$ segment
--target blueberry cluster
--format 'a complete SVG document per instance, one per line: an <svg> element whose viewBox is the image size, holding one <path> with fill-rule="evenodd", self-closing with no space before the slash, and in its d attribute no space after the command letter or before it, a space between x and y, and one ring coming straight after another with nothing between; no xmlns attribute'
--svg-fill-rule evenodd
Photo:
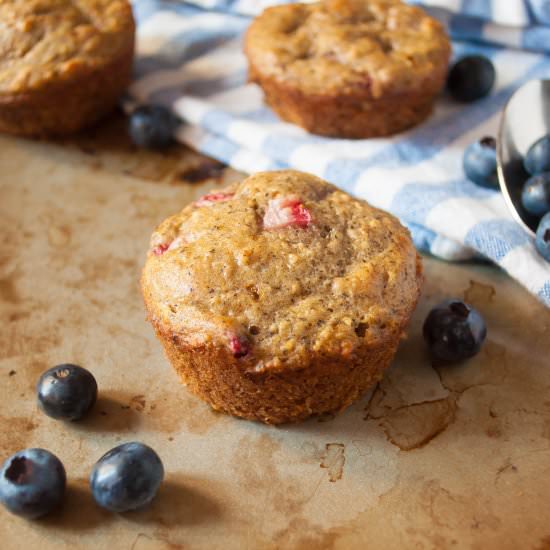
<svg viewBox="0 0 550 550"><path fill-rule="evenodd" d="M530 176L525 183L522 191L521 200L524 210L540 219L536 235L535 245L540 254L548 261L550 261L550 135L545 135L530 147L524 159L524 168ZM465 149L463 157L463 166L464 172L468 179L477 185L487 188L498 189L496 149L496 140L491 137L485 137L471 144Z"/></svg>
<svg viewBox="0 0 550 550"><path fill-rule="evenodd" d="M496 78L496 72L494 66L488 58L478 55L470 55L460 59L450 69L447 81L447 89L452 98L460 102L472 102L487 96L493 88ZM471 144L465 149L463 157L463 169L468 179L479 186L491 189L498 189L496 150L496 140L492 137L485 137Z"/></svg>
<svg viewBox="0 0 550 550"><path fill-rule="evenodd" d="M550 262L550 135L545 135L537 141L529 148L523 162L525 170L531 175L524 185L521 197L522 205L527 212L540 219L537 230L535 244L538 251L546 260Z"/></svg>
<svg viewBox="0 0 550 550"><path fill-rule="evenodd" d="M550 135L545 135L530 147L524 159L524 168L531 177L525 183L522 193L522 204L525 211L540 219L536 234L535 245L542 257L550 262ZM489 94L494 85L496 74L494 67L489 59L476 55L463 57L453 65L448 75L447 88L451 96L456 100L462 102L471 102L482 98ZM472 143L465 149L463 157L463 170L468 179L479 186L495 190L499 188L497 172L496 141L493 137L485 137Z"/></svg>
<svg viewBox="0 0 550 550"><path fill-rule="evenodd" d="M423 325L423 335L433 359L447 363L459 362L475 356L481 349L487 333L485 322L479 312L471 306L458 299L449 299L435 306L429 313ZM496 76L496 72L490 60L482 56L467 56L458 61L450 70L447 82L447 88L450 94L457 102L472 102L487 96L493 88ZM485 137L467 146L463 156L463 168L468 179L479 186L491 189L498 189L496 149L496 140L492 137Z"/></svg>
<svg viewBox="0 0 550 550"><path fill-rule="evenodd" d="M99 505L113 512L122 512L142 507L154 498L164 477L164 468L156 452L148 446L138 442L130 442L115 447L102 456L93 467L90 477L90 486L94 498ZM46 449L31 448L19 451L7 459L0 469L0 500L8 510L17 515L30 519L38 518L58 508L64 499L66 484L66 474L62 461ZM93 406L97 397L97 384L95 378L88 370L73 364L63 364L52 368L43 373L37 384L37 395L40 408L48 415L56 419L75 420L83 418Z"/></svg>
<svg viewBox="0 0 550 550"><path fill-rule="evenodd" d="M102 456L94 465L90 477L90 486L94 498L99 505L113 512L123 512L143 507L155 497L164 477L163 465L155 450L139 442L128 442L115 447ZM30 448L19 451L8 458L0 468L0 500L8 510L17 515L30 519L38 518L51 512L62 504L66 487L66 472L61 460L47 449ZM433 357L444 362L458 362L469 358L478 353L486 337L486 328L483 318L475 309L459 300L446 300L432 309L426 319L423 328L423 334ZM98 387L95 378L88 370L73 364L63 364L52 368L43 373L37 384L37 394L39 405L44 412L54 418L74 421L83 418L90 410L96 401Z"/></svg>

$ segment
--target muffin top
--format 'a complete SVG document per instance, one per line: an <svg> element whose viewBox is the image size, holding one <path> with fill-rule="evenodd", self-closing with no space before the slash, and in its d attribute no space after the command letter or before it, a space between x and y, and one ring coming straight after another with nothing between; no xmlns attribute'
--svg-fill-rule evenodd
<svg viewBox="0 0 550 550"><path fill-rule="evenodd" d="M154 232L142 279L142 283L150 317L155 325L171 332L182 345L197 346L214 344L228 349L254 371L303 366L312 355L348 357L362 346L382 343L390 333L401 330L418 298L420 281L420 264L408 232L393 216L347 194L317 177L296 171L258 173L231 187L207 195L166 220Z"/></svg>
<svg viewBox="0 0 550 550"><path fill-rule="evenodd" d="M307 93L332 95L355 94L377 98L385 94L396 94L421 90L427 79L447 66L450 50L449 40L441 24L429 16L420 8L404 4L398 0L324 0L313 4L290 4L268 8L252 22L247 34L245 47L251 66L265 77L274 78Z"/></svg>
<svg viewBox="0 0 550 550"><path fill-rule="evenodd" d="M0 93L5 94L25 93L53 85L57 82L75 78L110 62L122 53L133 47L134 23L131 8L127 0L16 0L0 0Z"/></svg>

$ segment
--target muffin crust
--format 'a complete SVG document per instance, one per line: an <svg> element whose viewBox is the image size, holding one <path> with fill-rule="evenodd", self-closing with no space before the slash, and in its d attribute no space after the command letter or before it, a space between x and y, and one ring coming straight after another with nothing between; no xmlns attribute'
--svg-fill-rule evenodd
<svg viewBox="0 0 550 550"><path fill-rule="evenodd" d="M4 0L0 6L0 130L16 134L31 135L49 135L69 133L93 122L112 108L129 81L134 47L134 23L130 5L126 0L82 0L78 2L67 0Z"/></svg>
<svg viewBox="0 0 550 550"><path fill-rule="evenodd" d="M314 176L292 171L259 173L228 189L207 196L162 223L152 237L151 246L142 277L142 287L148 314L176 370L189 387L216 408L240 416L276 423L299 419L318 413L343 409L378 379L391 360L418 297L420 285L420 262L407 232L394 217L352 197Z"/></svg>
<svg viewBox="0 0 550 550"><path fill-rule="evenodd" d="M353 138L392 134L417 123L429 113L435 96L443 86L450 52L449 41L442 26L419 8L403 4L398 0L324 0L313 4L289 4L266 9L250 26L246 36L245 49L249 62L249 77L264 89L267 101L282 118L298 124L314 133ZM354 116L361 118L355 124L348 119Z"/></svg>

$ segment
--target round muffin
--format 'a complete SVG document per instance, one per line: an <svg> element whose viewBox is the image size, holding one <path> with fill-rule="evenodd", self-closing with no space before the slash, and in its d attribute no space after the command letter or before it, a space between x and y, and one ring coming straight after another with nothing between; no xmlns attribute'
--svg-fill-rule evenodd
<svg viewBox="0 0 550 550"><path fill-rule="evenodd" d="M127 0L23 0L3 0L0 4L0 131L23 136L51 136L69 134L94 123L113 108L130 81L133 57L135 27L131 7Z"/></svg>
<svg viewBox="0 0 550 550"><path fill-rule="evenodd" d="M315 134L346 138L364 138L390 135L416 125L429 115L435 98L444 86L450 53L450 43L442 25L430 17L420 8L404 4L398 0L324 0L313 4L290 4L268 8L252 22L246 34L245 50L249 63L249 79L261 85L267 102L282 119L292 122Z"/></svg>
<svg viewBox="0 0 550 550"><path fill-rule="evenodd" d="M241 417L275 424L299 420L311 415L342 410L374 384L390 364L418 298L421 281L421 263L407 230L391 215L349 195L315 176L295 171L260 172L224 190L208 194L162 223L154 233L142 277L142 289L148 314L167 356L185 384L215 409Z"/></svg>

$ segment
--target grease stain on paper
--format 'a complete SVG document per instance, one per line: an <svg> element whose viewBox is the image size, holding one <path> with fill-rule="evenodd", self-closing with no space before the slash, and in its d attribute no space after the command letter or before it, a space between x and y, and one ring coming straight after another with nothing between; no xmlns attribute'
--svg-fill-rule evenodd
<svg viewBox="0 0 550 550"><path fill-rule="evenodd" d="M341 479L343 475L343 471L345 463L345 445L341 443L327 443L325 446L325 451L321 460L320 467L328 470L329 482L335 482Z"/></svg>

